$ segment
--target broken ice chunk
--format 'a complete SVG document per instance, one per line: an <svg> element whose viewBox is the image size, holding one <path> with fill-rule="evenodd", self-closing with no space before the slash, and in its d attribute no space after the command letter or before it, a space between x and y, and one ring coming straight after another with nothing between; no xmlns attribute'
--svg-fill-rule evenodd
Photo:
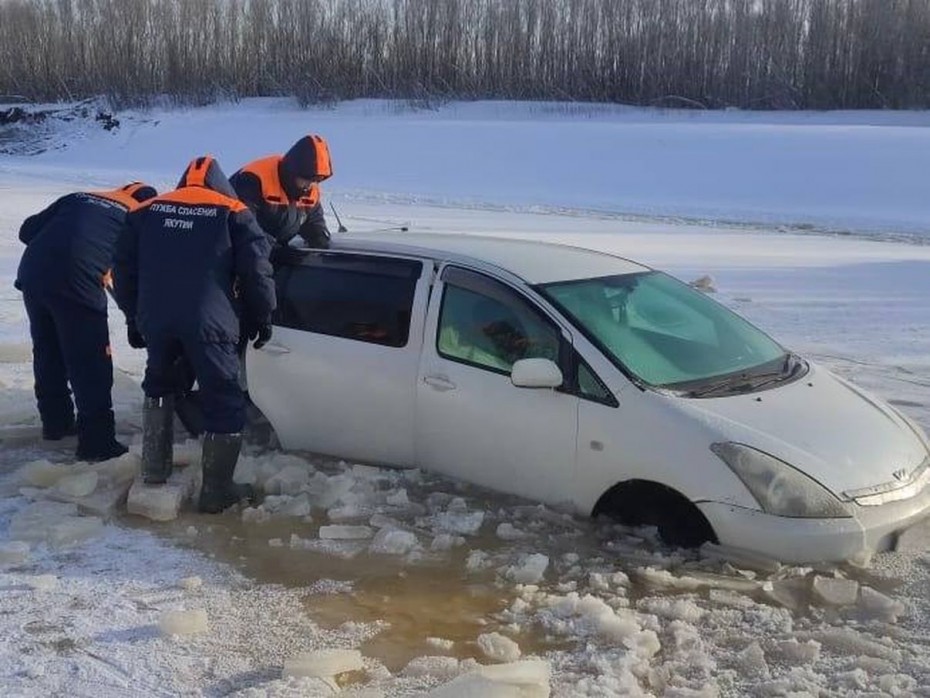
<svg viewBox="0 0 930 698"><path fill-rule="evenodd" d="M429 698L468 698L480 696L484 698L548 698L550 694L550 670L547 662L536 660L527 660L519 662L481 667L433 690L427 694Z"/></svg>
<svg viewBox="0 0 930 698"><path fill-rule="evenodd" d="M362 670L363 666L361 653L357 650L333 649L326 649L303 653L284 662L283 677L294 677L331 678L345 672Z"/></svg>
<svg viewBox="0 0 930 698"><path fill-rule="evenodd" d="M427 637L426 640L427 645L447 651L453 649L455 643L451 640L437 637Z"/></svg>
<svg viewBox="0 0 930 698"><path fill-rule="evenodd" d="M372 537L374 533L371 527L363 525L354 526L350 525L330 525L326 526L321 526L319 530L319 539L347 540L354 540L367 539Z"/></svg>
<svg viewBox="0 0 930 698"><path fill-rule="evenodd" d="M523 584L535 584L542 580L549 563L548 556L537 553L526 556L522 559L519 564L513 565L504 569L504 574L515 582Z"/></svg>
<svg viewBox="0 0 930 698"><path fill-rule="evenodd" d="M386 504L393 506L406 506L410 503L408 497L406 489L400 489L390 493L386 497Z"/></svg>
<svg viewBox="0 0 930 698"><path fill-rule="evenodd" d="M467 572L473 572L485 569L490 565L489 559L489 555L485 552L481 550L474 550L470 551L465 564Z"/></svg>
<svg viewBox="0 0 930 698"><path fill-rule="evenodd" d="M845 606L855 604L858 598L859 584L854 580L825 577L816 575L812 583L812 589L815 597L825 604L837 606Z"/></svg>
<svg viewBox="0 0 930 698"><path fill-rule="evenodd" d="M318 472L310 479L307 488L311 502L314 506L325 510L330 509L347 497L357 482L351 475L343 474L330 477Z"/></svg>
<svg viewBox="0 0 930 698"><path fill-rule="evenodd" d="M131 514L139 515L155 521L169 521L177 518L180 507L192 494L195 488L195 479L196 475L193 469L188 468L183 470L174 472L166 483L158 485L148 485L140 478L135 481L129 491L127 502L127 511Z"/></svg>
<svg viewBox="0 0 930 698"><path fill-rule="evenodd" d="M898 617L905 613L905 605L901 602L893 599L870 587L862 586L860 590L859 609L864 615L890 623L895 623Z"/></svg>
<svg viewBox="0 0 930 698"><path fill-rule="evenodd" d="M58 480L54 487L55 493L68 497L85 497L89 495L96 489L99 477L96 472L91 471L82 473L66 476Z"/></svg>
<svg viewBox="0 0 930 698"><path fill-rule="evenodd" d="M517 528L511 524L506 522L499 525L496 530L496 535L503 540L517 540L529 537L527 533Z"/></svg>
<svg viewBox="0 0 930 698"><path fill-rule="evenodd" d="M770 670L763 651L758 642L753 642L736 655L735 662L739 670L741 675L749 676L757 678L768 678L770 675Z"/></svg>
<svg viewBox="0 0 930 698"><path fill-rule="evenodd" d="M311 513L311 505L308 493L302 493L296 496L286 495L269 495L265 497L259 509L277 517L294 517L299 518L307 516Z"/></svg>
<svg viewBox="0 0 930 698"><path fill-rule="evenodd" d="M417 539L415 534L411 532L397 529L383 528L376 534L368 550L373 553L400 555L407 553L417 545Z"/></svg>
<svg viewBox="0 0 930 698"><path fill-rule="evenodd" d="M435 515L432 522L435 528L439 532L443 532L462 535L475 535L481 527L484 519L484 511L473 512L445 511Z"/></svg>
<svg viewBox="0 0 930 698"><path fill-rule="evenodd" d="M794 638L778 641L772 644L769 649L769 653L776 659L791 665L807 664L811 664L815 662L819 659L820 655L821 644L814 640L808 640L804 642L800 642Z"/></svg>
<svg viewBox="0 0 930 698"><path fill-rule="evenodd" d="M769 600L788 609L797 610L807 603L808 595L806 580L799 578L767 581L762 584L763 595Z"/></svg>
<svg viewBox="0 0 930 698"><path fill-rule="evenodd" d="M250 524L264 523L271 519L271 514L262 507L247 507L242 510L241 517L243 523Z"/></svg>
<svg viewBox="0 0 930 698"><path fill-rule="evenodd" d="M402 671L402 675L412 677L421 677L426 676L444 679L449 679L455 677L459 672L459 660L453 657L443 656L420 656L412 659Z"/></svg>
<svg viewBox="0 0 930 698"><path fill-rule="evenodd" d="M310 471L306 465L291 464L286 466L265 481L264 486L265 493L276 495L295 495L299 493L303 487L309 483L310 479Z"/></svg>
<svg viewBox="0 0 930 698"><path fill-rule="evenodd" d="M480 634L477 639L478 646L486 657L492 660L505 663L508 662L513 662L519 659L521 655L521 651L517 643L511 639L497 632Z"/></svg>
<svg viewBox="0 0 930 698"><path fill-rule="evenodd" d="M202 609L164 611L159 618L158 626L163 635L187 635L207 632L209 628L207 613Z"/></svg>
<svg viewBox="0 0 930 698"><path fill-rule="evenodd" d="M61 479L73 473L72 467L59 464L54 464L46 460L37 460L24 464L17 472L17 477L22 483L33 487L44 488L52 487Z"/></svg>
<svg viewBox="0 0 930 698"><path fill-rule="evenodd" d="M437 552L442 551L446 551L458 546L465 544L466 540L460 536L454 536L450 534L439 534L434 537L430 545L430 549Z"/></svg>

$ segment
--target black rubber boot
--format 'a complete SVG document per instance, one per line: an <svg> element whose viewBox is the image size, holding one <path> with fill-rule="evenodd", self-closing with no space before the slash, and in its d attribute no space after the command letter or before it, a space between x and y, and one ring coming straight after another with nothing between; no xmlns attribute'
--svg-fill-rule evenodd
<svg viewBox="0 0 930 698"><path fill-rule="evenodd" d="M173 461L173 432L174 400L173 396L158 398L146 397L143 406L143 432L142 469L143 479L146 484L164 484L172 473Z"/></svg>
<svg viewBox="0 0 930 698"><path fill-rule="evenodd" d="M242 443L242 434L221 434L206 432L203 438L202 465L203 481L197 509L203 513L218 513L243 500L254 501L254 491L250 485L241 485L233 482L233 477Z"/></svg>
<svg viewBox="0 0 930 698"><path fill-rule="evenodd" d="M77 422L78 443L76 451L77 460L96 462L107 460L118 457L128 452L128 447L115 439L115 429L113 411L109 411L90 418L79 415Z"/></svg>

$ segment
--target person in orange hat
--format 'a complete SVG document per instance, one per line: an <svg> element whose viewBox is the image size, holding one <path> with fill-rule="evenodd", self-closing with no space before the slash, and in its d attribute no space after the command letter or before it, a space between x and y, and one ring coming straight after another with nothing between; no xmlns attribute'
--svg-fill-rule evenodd
<svg viewBox="0 0 930 698"><path fill-rule="evenodd" d="M272 155L250 162L235 173L230 179L238 197L252 210L262 228L275 244L283 246L299 235L308 246L324 248L329 246L330 235L324 216L321 198L320 183L332 176L332 167L328 145L320 135L306 135L299 140L283 155Z"/></svg>

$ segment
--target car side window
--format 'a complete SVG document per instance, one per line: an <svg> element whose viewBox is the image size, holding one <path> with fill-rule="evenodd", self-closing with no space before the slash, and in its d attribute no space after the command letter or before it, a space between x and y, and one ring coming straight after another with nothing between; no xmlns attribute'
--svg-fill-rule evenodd
<svg viewBox="0 0 930 698"><path fill-rule="evenodd" d="M611 406L618 406L616 399L587 364L578 357L577 373L578 393L579 397Z"/></svg>
<svg viewBox="0 0 930 698"><path fill-rule="evenodd" d="M350 255L317 254L307 256L298 263L278 270L278 306L273 319L274 325L393 347L401 347L407 344L416 285L422 271L422 263L411 260Z"/></svg>
<svg viewBox="0 0 930 698"><path fill-rule="evenodd" d="M508 374L516 361L525 358L545 358L559 362L560 335L557 328L543 319L515 294L487 294L446 281L441 305L436 349L443 357L495 371Z"/></svg>

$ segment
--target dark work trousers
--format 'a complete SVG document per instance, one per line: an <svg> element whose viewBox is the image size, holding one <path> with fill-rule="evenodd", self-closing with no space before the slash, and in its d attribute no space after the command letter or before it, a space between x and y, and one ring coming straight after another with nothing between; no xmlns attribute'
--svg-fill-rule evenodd
<svg viewBox="0 0 930 698"><path fill-rule="evenodd" d="M183 356L192 368L199 387L200 402L203 410L203 429L208 432L223 434L240 433L244 425L245 403L238 379L239 361L235 343L208 343L196 338L161 336L146 336L148 355L143 387L146 396L156 398L175 394L179 391L177 360Z"/></svg>
<svg viewBox="0 0 930 698"><path fill-rule="evenodd" d="M24 292L24 301L29 320L32 340L36 398L45 433L60 435L74 424L74 407L71 396L72 390L78 414L77 420L79 441L91 449L108 445L113 439L113 419L111 394L113 374L106 309L94 309L67 299Z"/></svg>

